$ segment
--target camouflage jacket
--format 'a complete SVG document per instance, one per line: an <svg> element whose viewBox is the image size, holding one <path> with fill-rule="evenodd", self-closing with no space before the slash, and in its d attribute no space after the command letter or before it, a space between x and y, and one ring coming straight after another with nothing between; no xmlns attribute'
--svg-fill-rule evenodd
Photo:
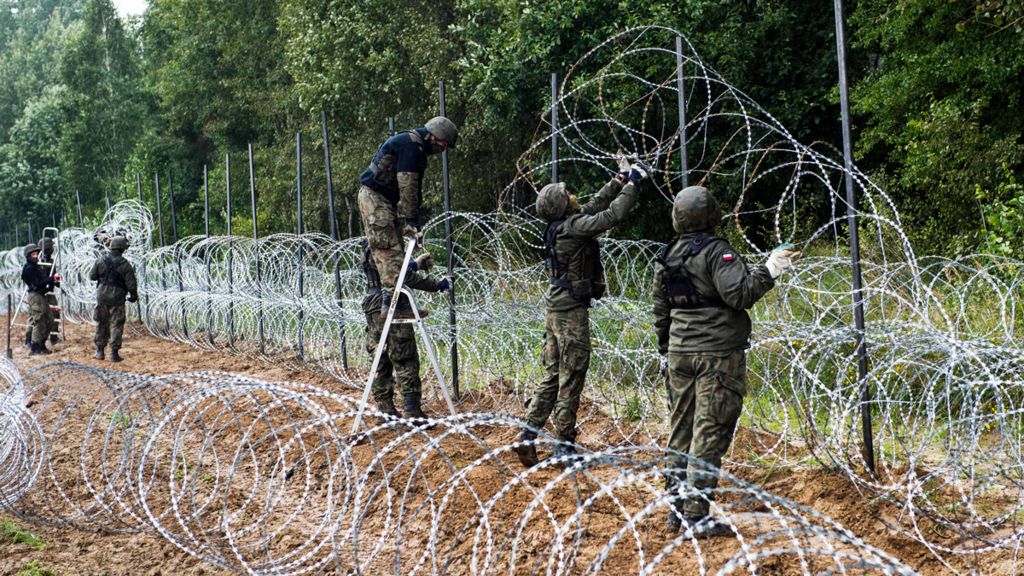
<svg viewBox="0 0 1024 576"><path fill-rule="evenodd" d="M109 252L100 256L94 263L89 275L90 280L97 282L97 302L109 306L115 306L124 304L126 296L130 294L137 299L137 283L134 269L130 262L121 255L113 252Z"/></svg>
<svg viewBox="0 0 1024 576"><path fill-rule="evenodd" d="M380 276L367 245L365 239L362 244L363 250L363 270L367 280L367 292L362 301L363 313L370 313L381 310L382 302ZM433 292L438 292L438 281L434 280L415 271L407 270L405 276L404 285L412 289Z"/></svg>
<svg viewBox="0 0 1024 576"><path fill-rule="evenodd" d="M697 254L683 258L696 234L684 234L660 252L655 264L653 295L655 325L660 355L670 352L681 353L721 352L748 348L751 331L751 322L747 311L775 285L765 265L749 266L725 239L713 237ZM673 307L666 289L668 269L677 267L689 277L693 287L706 303L700 307L692 308Z"/></svg>
<svg viewBox="0 0 1024 576"><path fill-rule="evenodd" d="M556 258L563 262L567 262L582 248L584 243L591 241L602 233L608 231L623 220L635 203L637 195L636 187L631 183L622 184L615 178L604 185L594 198L581 208L580 212L567 217L559 227L554 239L554 250ZM591 306L591 298L578 299L565 287L550 284L545 297L545 304L548 311L565 311L581 306ZM603 285L603 272L600 279L591 279Z"/></svg>

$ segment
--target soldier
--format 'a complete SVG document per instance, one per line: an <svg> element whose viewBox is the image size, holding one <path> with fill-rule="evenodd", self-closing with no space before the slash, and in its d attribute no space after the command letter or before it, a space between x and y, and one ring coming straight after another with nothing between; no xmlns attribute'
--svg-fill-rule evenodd
<svg viewBox="0 0 1024 576"><path fill-rule="evenodd" d="M124 236L115 236L110 240L108 253L101 255L94 263L89 276L90 280L97 281L97 301L93 317L97 323L95 335L96 353L94 357L100 360L105 359L105 349L109 340L111 361L120 362L123 358L118 354L122 344L123 329L126 318L125 299L130 303L138 302L137 286L134 268L122 255L130 245Z"/></svg>
<svg viewBox="0 0 1024 576"><path fill-rule="evenodd" d="M359 208L370 251L381 278L381 305L384 310L389 307L404 256L402 236L418 237L420 225L419 215L422 180L427 164L427 156L440 153L446 149L454 149L458 138L458 127L446 117L434 117L423 127L393 135L383 143L360 178L361 186L358 197ZM412 318L411 308L405 298L401 298L396 309L396 317Z"/></svg>
<svg viewBox="0 0 1024 576"><path fill-rule="evenodd" d="M57 274L57 270L54 266L54 246L53 239L48 237L43 237L37 244L41 249L37 262L44 272L51 276ZM54 314L54 325L56 325L56 319L59 312L56 308L57 302L55 294L50 291L45 296ZM30 319L26 331L25 346L30 348L31 344L34 327ZM56 344L58 340L57 334L51 333L49 337L51 344Z"/></svg>
<svg viewBox="0 0 1024 576"><path fill-rule="evenodd" d="M546 265L549 276L549 286L545 298L546 312L542 359L547 375L537 386L526 410L525 419L533 429L542 428L553 411L557 438L565 442L556 446L552 458L566 457L561 464L569 464L576 451L576 416L590 359L591 350L589 320L590 301L602 297L605 289L604 271L600 259L597 237L623 220L635 202L639 185L648 175L640 163L631 164L620 156L620 173L605 185L587 206L580 207L574 194L568 194L564 183L550 184L541 189L536 202L537 215L549 223L544 234ZM536 438L536 433L529 429L522 432L520 441L527 442L514 449L525 467L535 466L538 460L534 444L528 443Z"/></svg>
<svg viewBox="0 0 1024 576"><path fill-rule="evenodd" d="M26 261L22 271L22 279L27 287L27 295L32 333L29 344L30 350L30 355L47 354L51 352L46 346L46 340L52 330L53 320L53 312L46 297L47 292L53 289L55 285L59 285L60 278L53 276L38 264L40 249L37 244L30 244L25 247L24 252Z"/></svg>
<svg viewBox="0 0 1024 576"><path fill-rule="evenodd" d="M395 379L397 373L399 389L403 397L403 411L408 418L429 419L421 407L421 394L420 363L413 328L411 324L391 324L387 340L385 352L382 356L372 386L372 392L379 411L395 418L401 417L393 402ZM371 357L375 354L384 326L387 311L382 311L381 302L382 295L381 278L375 265L367 241L363 240L363 267L367 280L367 292L362 303L367 322L367 333L366 348ZM450 280L446 277L437 282L416 272L427 272L433 267L433 260L430 253L424 253L411 263L405 277L405 285L411 288L431 292L444 292L450 288Z"/></svg>
<svg viewBox="0 0 1024 576"><path fill-rule="evenodd" d="M695 186L683 190L675 196L672 212L673 227L680 236L660 250L656 258L653 292L654 312L659 354L667 358L668 372L667 396L671 413L669 446L681 455L669 457L672 471L666 478L667 491L672 495L668 524L669 531L678 532L684 524L697 538L732 534L728 526L709 518L709 498L718 481L717 472L710 474L702 466L688 466L688 457L706 462L717 470L731 442L742 408L746 376L745 351L749 346L751 322L747 311L775 285L775 279L788 270L800 254L784 247L773 250L765 265L749 266L727 240L713 235L722 215L716 200L706 188ZM683 498L684 485L702 494Z"/></svg>

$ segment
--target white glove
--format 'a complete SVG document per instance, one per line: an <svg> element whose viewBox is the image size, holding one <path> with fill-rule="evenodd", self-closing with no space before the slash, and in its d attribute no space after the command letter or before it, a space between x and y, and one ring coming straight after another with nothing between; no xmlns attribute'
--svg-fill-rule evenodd
<svg viewBox="0 0 1024 576"><path fill-rule="evenodd" d="M624 174L627 175L630 170L630 162L624 154L621 149L617 151L616 158L616 163L620 174Z"/></svg>
<svg viewBox="0 0 1024 576"><path fill-rule="evenodd" d="M789 248L776 249L771 252L765 265L768 269L770 274L774 280L791 269L794 262L800 258L801 252L795 251Z"/></svg>
<svg viewBox="0 0 1024 576"><path fill-rule="evenodd" d="M636 185L637 185L648 177L648 173L646 167L637 161L630 166L630 171L628 179Z"/></svg>
<svg viewBox="0 0 1024 576"><path fill-rule="evenodd" d="M669 369L669 363L666 356L662 355L659 358L659 376L667 376Z"/></svg>

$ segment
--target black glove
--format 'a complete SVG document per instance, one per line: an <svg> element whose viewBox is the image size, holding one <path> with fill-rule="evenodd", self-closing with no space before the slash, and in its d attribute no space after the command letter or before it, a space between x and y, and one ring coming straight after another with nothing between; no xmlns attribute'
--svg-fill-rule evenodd
<svg viewBox="0 0 1024 576"><path fill-rule="evenodd" d="M134 303L138 302L138 298L137 294L129 294L126 300L130 303Z"/></svg>
<svg viewBox="0 0 1024 576"><path fill-rule="evenodd" d="M445 277L440 280L437 285L439 292L444 292L448 291L451 287L452 283L451 279Z"/></svg>
<svg viewBox="0 0 1024 576"><path fill-rule="evenodd" d="M636 186L639 186L642 181L648 177L648 171L647 167L638 161L631 165L628 180Z"/></svg>

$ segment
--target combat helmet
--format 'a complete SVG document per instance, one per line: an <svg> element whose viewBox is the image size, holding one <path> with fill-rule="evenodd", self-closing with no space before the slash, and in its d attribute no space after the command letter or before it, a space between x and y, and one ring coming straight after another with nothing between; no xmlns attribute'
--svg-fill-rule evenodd
<svg viewBox="0 0 1024 576"><path fill-rule="evenodd" d="M122 252L127 250L129 247L129 243L127 239L123 236L115 236L110 242L109 249L112 251L118 251Z"/></svg>
<svg viewBox="0 0 1024 576"><path fill-rule="evenodd" d="M542 188L538 194L536 202L536 212L539 217L547 221L556 221L564 216L569 206L570 200L564 183L560 182L546 185Z"/></svg>
<svg viewBox="0 0 1024 576"><path fill-rule="evenodd" d="M437 116L429 120L425 126L429 133L439 140L446 142L449 149L455 149L458 138L458 128L454 122L443 116Z"/></svg>
<svg viewBox="0 0 1024 576"><path fill-rule="evenodd" d="M674 197L672 213L673 227L678 234L702 232L713 230L721 220L721 210L716 200L709 190L700 186L693 186L683 189Z"/></svg>
<svg viewBox="0 0 1024 576"><path fill-rule="evenodd" d="M26 245L24 249L24 256L27 262L31 254L35 252L40 252L40 248L36 243L31 243Z"/></svg>

